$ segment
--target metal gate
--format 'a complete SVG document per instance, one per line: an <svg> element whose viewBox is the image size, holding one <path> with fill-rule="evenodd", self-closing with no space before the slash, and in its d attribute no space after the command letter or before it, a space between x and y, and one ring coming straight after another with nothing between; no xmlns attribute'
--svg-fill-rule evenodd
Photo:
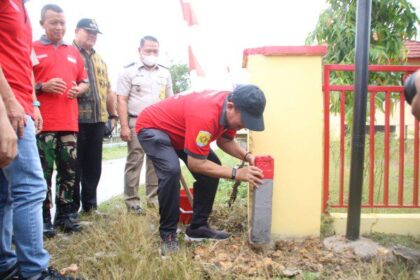
<svg viewBox="0 0 420 280"><path fill-rule="evenodd" d="M407 112L409 108L405 103L402 85L385 85L383 86L368 86L368 104L366 148L364 186L362 208L420 208L419 203L419 123ZM323 85L324 101L324 177L323 211L327 212L329 208L346 208L348 195L348 181L350 141L345 136L350 134L345 114L346 94L353 94L353 85L338 85L330 84L331 74L335 71L341 71L354 72L354 65L324 65L324 81ZM370 65L369 72L383 72L401 76L402 81L407 75L416 71L420 66ZM332 98L339 102L339 112L336 116L329 111ZM382 104L375 104L377 97L382 97ZM377 105L382 105L383 112L378 112Z"/></svg>

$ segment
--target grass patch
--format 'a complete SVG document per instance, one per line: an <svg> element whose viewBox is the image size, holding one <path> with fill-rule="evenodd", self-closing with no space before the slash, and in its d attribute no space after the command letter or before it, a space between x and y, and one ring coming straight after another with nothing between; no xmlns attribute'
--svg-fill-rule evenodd
<svg viewBox="0 0 420 280"><path fill-rule="evenodd" d="M364 235L364 236L375 241L379 244L386 247L389 247L396 244L405 246L411 248L420 250L420 239L409 235L388 234L380 233L370 233L372 234Z"/></svg>
<svg viewBox="0 0 420 280"><path fill-rule="evenodd" d="M204 279L203 271L196 269L190 256L191 247L181 246L181 251L170 261L161 260L158 253L159 243L157 224L158 220L157 210L148 210L147 215L140 217L126 213L122 198L116 198L100 208L108 214L106 218L95 217L83 218L93 224L86 227L82 233L69 236L61 235L46 242L46 248L53 254L52 264L59 268L65 267L72 263L78 264L80 268L79 275L86 279Z"/></svg>
<svg viewBox="0 0 420 280"><path fill-rule="evenodd" d="M196 261L192 257L196 244L184 244L182 232L179 236L181 251L170 260L162 260L159 256L160 241L158 229L159 225L159 217L157 209L146 209L146 216L127 214L125 205L121 196L117 196L99 205L99 210L107 214L107 217L87 216L81 216L82 223L88 223L82 233L70 235L59 234L56 238L46 240L45 245L52 257L51 264L59 269L66 267L73 263L79 266L78 276L88 279L187 279L195 280L210 279L238 279L236 276L220 272L209 266ZM232 182L227 180L221 180L210 222L214 227L225 230L236 235L245 235L247 214L246 187L240 187L237 200L232 208L228 208L227 204ZM126 147L115 147L104 150L104 159L111 159L126 155ZM219 151L222 162L231 166L237 161ZM194 182L191 175L184 166L184 171L190 186ZM144 200L144 186L140 186L140 194ZM214 243L204 243L209 247Z"/></svg>
<svg viewBox="0 0 420 280"><path fill-rule="evenodd" d="M127 146L116 146L112 147L105 147L103 148L102 159L105 160L110 160L114 159L125 158L127 155Z"/></svg>
<svg viewBox="0 0 420 280"><path fill-rule="evenodd" d="M334 222L334 218L331 216L327 214L322 214L321 217L321 225L320 234L321 238L325 238L330 236L335 235Z"/></svg>
<svg viewBox="0 0 420 280"><path fill-rule="evenodd" d="M220 272L199 262L195 261L192 257L196 244L187 244L183 242L183 233L179 234L180 245L181 251L169 260L162 260L159 256L160 241L158 229L159 217L157 209L146 208L146 216L139 216L128 214L123 200L121 196L117 196L99 205L99 211L106 213L106 217L92 216L82 216L81 221L85 224L83 232L79 234L66 235L60 234L55 238L46 240L45 245L52 257L51 264L59 269L66 267L73 263L79 266L78 276L88 279L175 279L183 280L188 279L194 280L209 279L239 279L233 275ZM219 201L215 203L213 215L210 219L210 223L217 228L227 230L235 235L241 235L245 233L246 223L246 201L239 196L237 202L231 209L227 209L226 204L221 203L226 199L221 198L225 193L218 193ZM215 243L203 243L209 247Z"/></svg>

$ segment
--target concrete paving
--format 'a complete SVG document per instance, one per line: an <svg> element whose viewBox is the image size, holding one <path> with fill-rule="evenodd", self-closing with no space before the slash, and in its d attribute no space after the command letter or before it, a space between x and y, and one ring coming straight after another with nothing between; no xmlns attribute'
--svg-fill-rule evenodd
<svg viewBox="0 0 420 280"><path fill-rule="evenodd" d="M107 160L102 162L102 173L100 181L98 186L97 193L98 204L99 204L115 196L122 194L124 189L124 169L126 160L127 159L123 158L121 159ZM141 182L144 182L144 170L142 170Z"/></svg>

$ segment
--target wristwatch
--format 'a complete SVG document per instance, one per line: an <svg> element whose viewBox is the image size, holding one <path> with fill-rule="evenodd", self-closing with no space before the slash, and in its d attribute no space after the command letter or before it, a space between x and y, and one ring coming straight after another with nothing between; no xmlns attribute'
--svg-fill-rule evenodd
<svg viewBox="0 0 420 280"><path fill-rule="evenodd" d="M39 101L38 100L34 100L36 101L33 101L33 105L34 107L38 107L38 109L41 105Z"/></svg>
<svg viewBox="0 0 420 280"><path fill-rule="evenodd" d="M233 167L232 170L231 179L234 180L236 179L237 170L238 168L237 167Z"/></svg>
<svg viewBox="0 0 420 280"><path fill-rule="evenodd" d="M36 93L38 93L42 91L42 83L38 83L35 85L35 89Z"/></svg>

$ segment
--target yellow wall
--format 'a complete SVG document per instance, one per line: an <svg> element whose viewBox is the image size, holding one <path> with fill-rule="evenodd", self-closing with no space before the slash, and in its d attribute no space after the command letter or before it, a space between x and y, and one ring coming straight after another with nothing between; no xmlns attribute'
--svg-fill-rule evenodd
<svg viewBox="0 0 420 280"><path fill-rule="evenodd" d="M257 84L266 93L267 103L264 115L266 127L265 132L250 132L250 149L256 155L271 155L275 161L274 187L273 194L273 211L272 232L273 238L280 237L291 237L318 236L320 232L320 224L322 185L323 151L323 108L322 85L322 56L275 56L249 55L247 66L251 83Z"/></svg>
<svg viewBox="0 0 420 280"><path fill-rule="evenodd" d="M392 234L397 234L419 236L420 232L420 214L361 214L360 234L366 234L374 232L378 232ZM331 214L334 219L334 229L337 234L344 235L346 232L347 214L343 213L333 213Z"/></svg>

